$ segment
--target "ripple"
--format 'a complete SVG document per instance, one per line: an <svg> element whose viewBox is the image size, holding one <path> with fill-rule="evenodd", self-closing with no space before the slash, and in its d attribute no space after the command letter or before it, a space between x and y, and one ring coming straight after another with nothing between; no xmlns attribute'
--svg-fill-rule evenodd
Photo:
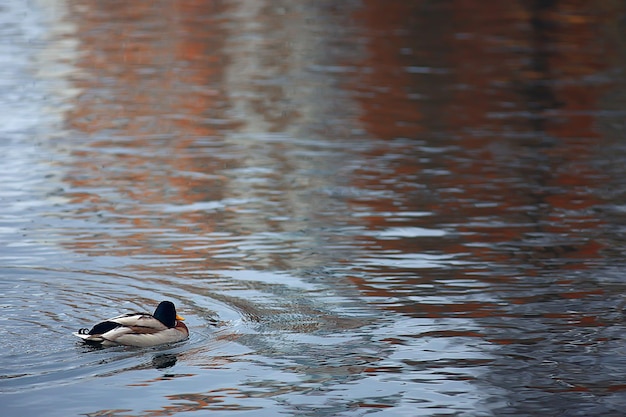
<svg viewBox="0 0 626 417"><path fill-rule="evenodd" d="M161 369L174 365L178 357L192 355L202 352L249 352L249 348L233 347L242 328L241 321L217 322L214 311L185 303L184 296L175 301L188 320L191 338L177 344L145 349L122 347L98 349L85 345L70 333L81 327L88 327L100 320L129 311L151 311L161 299L170 299L176 289L160 286L158 294L146 288L146 280L141 277L112 273L23 268L5 268L0 270L5 277L0 283L0 289L6 297L0 307L4 311L0 321L0 337L3 341L5 359L0 369L0 379L7 393L48 387L52 383L58 385L78 383L81 379L122 373L129 370L155 367ZM159 359L156 355L170 355L168 359ZM216 300L213 305L223 308ZM232 312L223 315L233 317Z"/></svg>

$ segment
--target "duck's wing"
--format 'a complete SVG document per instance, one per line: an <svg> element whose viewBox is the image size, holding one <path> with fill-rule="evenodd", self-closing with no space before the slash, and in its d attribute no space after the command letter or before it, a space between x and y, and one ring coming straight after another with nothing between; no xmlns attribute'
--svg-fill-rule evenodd
<svg viewBox="0 0 626 417"><path fill-rule="evenodd" d="M137 332L148 333L152 331L161 331L169 328L151 315L146 313L129 313L109 319L102 323L112 322L110 323L115 323L119 326L124 326L134 328L142 328L145 330L136 329Z"/></svg>

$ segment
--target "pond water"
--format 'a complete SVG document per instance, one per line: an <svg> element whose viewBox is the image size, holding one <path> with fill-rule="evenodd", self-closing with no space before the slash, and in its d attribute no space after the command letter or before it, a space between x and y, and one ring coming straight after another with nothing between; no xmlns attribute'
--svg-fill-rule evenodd
<svg viewBox="0 0 626 417"><path fill-rule="evenodd" d="M0 341L0 402L3 416L163 416L167 415L308 416L618 416L626 406L625 286L626 134L626 8L619 2L538 1L534 2L328 1L29 1L9 0L0 6ZM192 332L188 341L152 348L89 349L70 333L126 311L151 311L164 298L174 301Z"/></svg>

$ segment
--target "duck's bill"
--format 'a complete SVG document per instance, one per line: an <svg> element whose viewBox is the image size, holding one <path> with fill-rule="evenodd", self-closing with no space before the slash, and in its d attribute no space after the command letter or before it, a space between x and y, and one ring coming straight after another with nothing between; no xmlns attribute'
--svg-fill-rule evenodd
<svg viewBox="0 0 626 417"><path fill-rule="evenodd" d="M185 318L177 314L176 316L176 320L183 321L185 320Z"/></svg>

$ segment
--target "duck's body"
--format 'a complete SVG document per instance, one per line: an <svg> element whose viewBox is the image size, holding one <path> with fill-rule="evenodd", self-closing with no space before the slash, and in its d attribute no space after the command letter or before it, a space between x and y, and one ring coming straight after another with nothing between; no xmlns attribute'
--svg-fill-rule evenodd
<svg viewBox="0 0 626 417"><path fill-rule="evenodd" d="M113 346L122 345L142 347L146 347L175 342L188 338L189 334L188 327L182 322L183 318L177 315L174 304L169 301L162 301L152 315L145 313L130 313L117 316L96 324L92 329L81 329L73 334L82 339L87 343L102 346Z"/></svg>

